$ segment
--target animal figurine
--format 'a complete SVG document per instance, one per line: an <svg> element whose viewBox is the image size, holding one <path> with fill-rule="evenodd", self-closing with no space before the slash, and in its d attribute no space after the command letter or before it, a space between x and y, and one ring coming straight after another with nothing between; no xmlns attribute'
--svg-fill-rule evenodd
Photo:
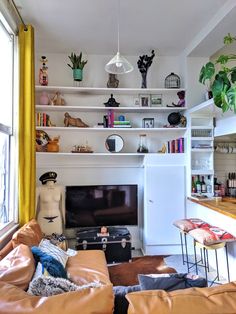
<svg viewBox="0 0 236 314"><path fill-rule="evenodd" d="M89 126L85 123L79 118L74 118L70 116L68 112L67 112L63 115L65 116L64 121L65 128L66 127L70 127L68 126L77 127L87 127Z"/></svg>
<svg viewBox="0 0 236 314"><path fill-rule="evenodd" d="M63 97L62 97L60 92L57 91L53 98L52 97L51 103L52 105L57 106L61 106L65 105L65 101Z"/></svg>

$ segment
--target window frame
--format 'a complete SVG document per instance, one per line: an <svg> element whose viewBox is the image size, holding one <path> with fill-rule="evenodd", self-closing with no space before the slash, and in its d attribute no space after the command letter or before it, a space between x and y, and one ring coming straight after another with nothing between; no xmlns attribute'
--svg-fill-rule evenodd
<svg viewBox="0 0 236 314"><path fill-rule="evenodd" d="M10 231L15 229L18 224L18 146L18 115L19 93L19 85L18 56L18 41L17 34L13 31L8 23L0 11L0 25L7 34L8 36L12 38L12 97L11 95L12 103L12 125L8 126L0 123L0 132L7 134L9 137L8 164L9 162L8 189L8 204L9 222L3 224L0 228L0 242L2 242L7 235L8 235Z"/></svg>

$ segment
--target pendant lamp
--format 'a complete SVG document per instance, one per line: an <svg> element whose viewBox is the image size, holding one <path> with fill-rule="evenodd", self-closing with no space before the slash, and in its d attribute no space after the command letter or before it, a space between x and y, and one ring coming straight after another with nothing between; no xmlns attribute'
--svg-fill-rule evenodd
<svg viewBox="0 0 236 314"><path fill-rule="evenodd" d="M133 70L133 66L129 63L127 59L122 56L119 51L120 45L119 41L120 19L120 0L118 0L118 12L117 17L118 25L117 30L118 28L118 51L116 55L106 64L105 69L108 73L117 74L124 74L132 71Z"/></svg>

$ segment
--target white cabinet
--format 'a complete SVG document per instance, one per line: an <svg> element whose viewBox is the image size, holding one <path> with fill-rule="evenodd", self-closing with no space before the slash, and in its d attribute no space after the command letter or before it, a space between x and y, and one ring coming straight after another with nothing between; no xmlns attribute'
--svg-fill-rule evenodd
<svg viewBox="0 0 236 314"><path fill-rule="evenodd" d="M144 199L144 224L143 228L144 248L146 254L169 254L174 253L179 250L179 234L177 230L173 225L174 220L183 218L185 215L185 169L184 165L170 165L150 166L146 165L145 170Z"/></svg>

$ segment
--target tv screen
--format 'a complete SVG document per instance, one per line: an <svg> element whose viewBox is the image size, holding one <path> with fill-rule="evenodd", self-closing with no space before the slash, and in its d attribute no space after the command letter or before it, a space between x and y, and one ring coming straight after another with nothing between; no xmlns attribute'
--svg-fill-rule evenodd
<svg viewBox="0 0 236 314"><path fill-rule="evenodd" d="M66 228L86 227L103 226L128 225L137 225L137 185L98 185L94 186L66 186Z"/></svg>

